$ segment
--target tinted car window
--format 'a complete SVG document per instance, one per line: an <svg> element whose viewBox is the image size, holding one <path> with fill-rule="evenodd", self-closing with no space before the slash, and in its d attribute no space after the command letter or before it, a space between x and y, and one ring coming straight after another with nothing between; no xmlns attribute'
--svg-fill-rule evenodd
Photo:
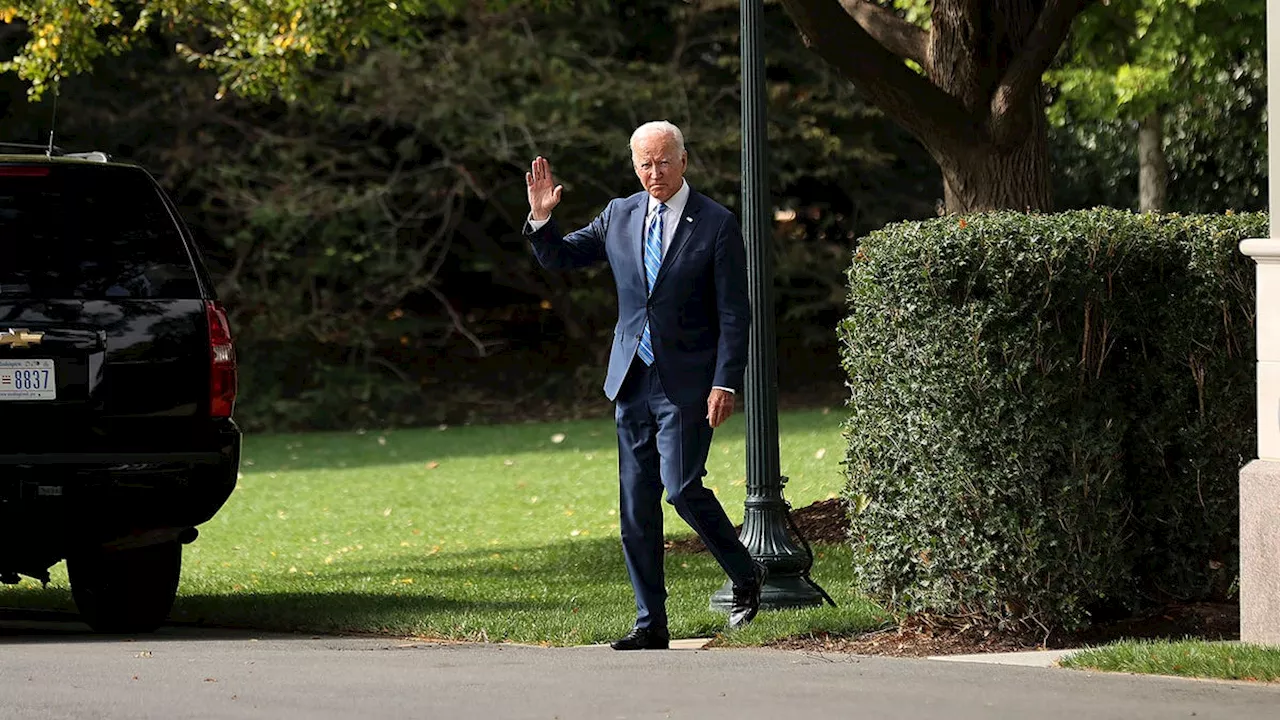
<svg viewBox="0 0 1280 720"><path fill-rule="evenodd" d="M126 167L52 164L48 166L0 164L0 297L69 298L199 298L199 287L180 230L151 179L143 171Z"/></svg>

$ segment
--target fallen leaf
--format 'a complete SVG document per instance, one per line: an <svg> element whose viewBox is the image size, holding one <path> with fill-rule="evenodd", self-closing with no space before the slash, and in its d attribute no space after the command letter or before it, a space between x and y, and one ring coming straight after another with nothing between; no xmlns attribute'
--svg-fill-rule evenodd
<svg viewBox="0 0 1280 720"><path fill-rule="evenodd" d="M815 452L815 459L821 459L825 457L826 452L826 448L821 448Z"/></svg>
<svg viewBox="0 0 1280 720"><path fill-rule="evenodd" d="M440 466L439 462L431 461L426 464L427 469L435 469Z"/></svg>

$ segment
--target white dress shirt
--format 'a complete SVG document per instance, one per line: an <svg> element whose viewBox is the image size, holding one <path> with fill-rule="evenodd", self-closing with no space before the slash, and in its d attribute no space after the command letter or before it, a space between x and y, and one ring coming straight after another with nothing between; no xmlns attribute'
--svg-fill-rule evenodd
<svg viewBox="0 0 1280 720"><path fill-rule="evenodd" d="M667 208L663 215L663 224L662 243L664 260L680 223L684 220L683 213L692 189L686 181L682 179L682 186L666 203ZM650 195L648 199L648 206L643 227L646 234L654 215L657 211L660 201ZM531 231L536 232L550 220L550 216L545 220L533 220L531 211L526 219ZM736 394L735 389L719 386L713 388L724 390L732 394Z"/></svg>
<svg viewBox="0 0 1280 720"><path fill-rule="evenodd" d="M667 208L663 216L662 241L663 256L664 261L679 225L683 220L683 215L691 190L686 180L682 182L682 187L666 203ZM650 195L648 199L648 207L644 224L646 234L660 203L657 199Z"/></svg>

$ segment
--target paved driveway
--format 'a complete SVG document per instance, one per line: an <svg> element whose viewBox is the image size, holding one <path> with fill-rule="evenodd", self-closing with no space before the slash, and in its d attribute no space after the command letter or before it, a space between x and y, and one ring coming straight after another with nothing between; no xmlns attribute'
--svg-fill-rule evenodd
<svg viewBox="0 0 1280 720"><path fill-rule="evenodd" d="M308 718L686 718L702 720L721 718L830 718L923 719L1012 718L1061 719L1280 718L1280 687L1089 673L1052 668L1030 668L925 660L806 654L767 650L678 650L619 654L603 647L553 649L504 645L440 645L403 640L265 635L231 631L171 628L141 639L95 637L70 619L17 618L0 613L0 718L35 720L45 718Z"/></svg>

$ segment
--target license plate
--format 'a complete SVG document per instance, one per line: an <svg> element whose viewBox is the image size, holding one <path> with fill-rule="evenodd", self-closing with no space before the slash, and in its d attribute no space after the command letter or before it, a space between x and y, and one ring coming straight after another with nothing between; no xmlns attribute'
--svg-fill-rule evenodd
<svg viewBox="0 0 1280 720"><path fill-rule="evenodd" d="M0 359L0 400L51 400L56 399L55 365L53 359Z"/></svg>

